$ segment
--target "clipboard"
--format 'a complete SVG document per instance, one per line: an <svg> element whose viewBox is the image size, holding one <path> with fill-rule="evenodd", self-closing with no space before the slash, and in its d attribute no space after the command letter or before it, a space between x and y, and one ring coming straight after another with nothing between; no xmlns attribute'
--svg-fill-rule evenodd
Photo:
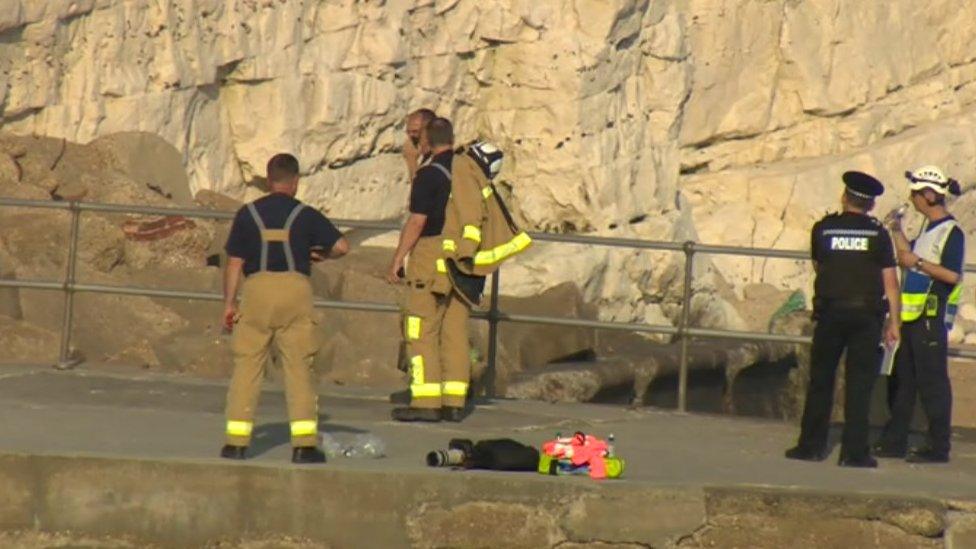
<svg viewBox="0 0 976 549"><path fill-rule="evenodd" d="M900 346L900 341L890 348L886 345L881 345L884 350L884 352L881 363L880 375L890 376L893 371L894 361L898 350Z"/></svg>

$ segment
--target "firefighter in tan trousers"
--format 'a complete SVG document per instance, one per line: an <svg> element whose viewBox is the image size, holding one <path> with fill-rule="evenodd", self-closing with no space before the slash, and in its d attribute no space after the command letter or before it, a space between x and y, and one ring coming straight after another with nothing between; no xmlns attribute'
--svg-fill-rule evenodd
<svg viewBox="0 0 976 549"><path fill-rule="evenodd" d="M470 378L470 365L467 325L471 307L479 303L486 274L494 271L500 262L525 249L531 241L525 233L513 234L514 224L495 196L489 180L500 169L502 152L490 146L484 148L477 145L459 155L452 153L453 133L447 120L437 118L427 126L425 136L434 154L430 163L418 171L411 198L411 215L403 229L399 246L388 275L392 283L398 280L398 271L406 254L410 254L406 277L408 289L403 326L411 372L411 402L409 407L393 409L393 418L400 421L459 421L463 419Z"/></svg>
<svg viewBox="0 0 976 549"><path fill-rule="evenodd" d="M323 463L326 455L317 448L318 421L317 396L311 374L311 364L317 349L313 316L313 293L309 278L312 261L341 257L348 252L348 243L334 225L319 212L295 199L299 178L299 163L291 154L277 154L266 164L270 194L242 207L235 217L226 246L228 260L224 280L225 309L223 319L225 329L233 330L232 346L235 365L227 397L226 420L226 444L221 451L222 458L245 459L252 433L254 417L271 345L275 345L283 367L293 452L292 461L296 463ZM244 275L242 304L238 315L236 296L242 273Z"/></svg>
<svg viewBox="0 0 976 549"><path fill-rule="evenodd" d="M470 372L467 334L468 306L452 294L441 254L441 232L444 226L446 205L451 192L451 172L453 160L453 127L446 118L433 118L424 129L421 138L431 154L431 160L419 169L412 185L409 207L410 214L401 232L399 244L386 277L392 283L405 282L408 287L404 309L403 326L411 379L410 386L411 398L409 407L394 408L392 418L399 421L458 421L462 419ZM401 277L408 253L410 258L406 266L405 280Z"/></svg>

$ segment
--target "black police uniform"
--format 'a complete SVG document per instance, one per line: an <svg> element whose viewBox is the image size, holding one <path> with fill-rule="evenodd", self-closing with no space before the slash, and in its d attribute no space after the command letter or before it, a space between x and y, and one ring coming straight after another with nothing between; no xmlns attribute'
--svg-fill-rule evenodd
<svg viewBox="0 0 976 549"><path fill-rule="evenodd" d="M829 214L814 225L811 236L812 258L817 266L814 303L815 326L810 364L810 378L798 446L786 452L789 458L820 460L826 458L829 423L832 406L836 372L840 358L846 348L845 377L845 424L842 438L841 463L856 465L868 461L868 421L871 391L879 370L881 353L880 348L884 315L884 292L882 269L896 267L889 233L875 217L851 212ZM883 192L883 186L875 179L859 172L846 172L843 177L849 193L872 199Z"/></svg>

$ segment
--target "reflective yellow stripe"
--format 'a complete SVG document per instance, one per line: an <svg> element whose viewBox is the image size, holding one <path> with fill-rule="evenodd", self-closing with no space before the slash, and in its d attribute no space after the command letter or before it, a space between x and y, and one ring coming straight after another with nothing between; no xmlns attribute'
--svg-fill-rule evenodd
<svg viewBox="0 0 976 549"><path fill-rule="evenodd" d="M411 376L413 385L424 385L424 360L422 355L417 355L411 358Z"/></svg>
<svg viewBox="0 0 976 549"><path fill-rule="evenodd" d="M483 188L482 189L482 194L484 199L488 199L493 193L493 191L492 187L488 186Z"/></svg>
<svg viewBox="0 0 976 549"><path fill-rule="evenodd" d="M412 379L410 388L411 396L415 398L422 397L441 397L441 387L439 383L425 383L424 366L424 360L422 355L417 355L411 358L411 377Z"/></svg>
<svg viewBox="0 0 976 549"><path fill-rule="evenodd" d="M406 319L405 333L408 340L416 340L420 338L421 330L421 317L413 316L407 316Z"/></svg>
<svg viewBox="0 0 976 549"><path fill-rule="evenodd" d="M441 385L436 383L430 383L428 384L412 384L410 388L411 396L415 398L432 397L441 397Z"/></svg>
<svg viewBox="0 0 976 549"><path fill-rule="evenodd" d="M253 428L253 423L246 421L234 421L228 420L226 426L226 432L228 435L235 436L246 437L250 436Z"/></svg>
<svg viewBox="0 0 976 549"><path fill-rule="evenodd" d="M456 251L456 242L451 239L445 239L442 244L442 249L446 252L452 253Z"/></svg>
<svg viewBox="0 0 976 549"><path fill-rule="evenodd" d="M511 241L496 247L491 250L481 251L476 254L474 261L475 265L483 266L496 264L526 249L532 243L531 239L525 232L517 234Z"/></svg>
<svg viewBox="0 0 976 549"><path fill-rule="evenodd" d="M962 284L960 283L956 285L956 286L950 294L948 298L948 304L955 305L959 303L961 298L962 290Z"/></svg>
<svg viewBox="0 0 976 549"><path fill-rule="evenodd" d="M904 321L911 321L920 317L925 307L927 293L918 294L912 293L902 293L901 298L902 304L901 319Z"/></svg>
<svg viewBox="0 0 976 549"><path fill-rule="evenodd" d="M468 383L462 382L443 382L442 387L442 391L444 395L455 396L466 396L468 387Z"/></svg>
<svg viewBox="0 0 976 549"><path fill-rule="evenodd" d="M295 437L306 436L314 436L317 432L317 420L297 420L291 422L290 425L291 435Z"/></svg>
<svg viewBox="0 0 976 549"><path fill-rule="evenodd" d="M917 294L909 293L902 293L902 304L908 306L919 307L923 305L927 296L927 293L921 293Z"/></svg>
<svg viewBox="0 0 976 549"><path fill-rule="evenodd" d="M446 264L444 260L445 259L437 259L436 262L436 269L438 273L446 273L447 271Z"/></svg>
<svg viewBox="0 0 976 549"><path fill-rule="evenodd" d="M463 229L463 238L466 239L471 240L477 243L480 243L482 239L482 235L481 231L478 227L471 225L465 225Z"/></svg>

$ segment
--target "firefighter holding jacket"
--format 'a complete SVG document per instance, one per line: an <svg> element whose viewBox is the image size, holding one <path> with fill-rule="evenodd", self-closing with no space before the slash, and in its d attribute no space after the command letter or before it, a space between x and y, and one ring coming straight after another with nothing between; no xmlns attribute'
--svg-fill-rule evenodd
<svg viewBox="0 0 976 549"><path fill-rule="evenodd" d="M411 189L410 214L401 232L400 243L389 268L388 280L393 283L403 282L408 286L404 315L403 336L406 342L410 373L411 405L394 409L391 416L398 421L460 421L464 418L470 381L470 360L467 325L471 307L478 304L486 275L494 271L500 263L528 247L531 239L515 227L490 181L501 167L502 153L493 146L479 143L455 153L453 128L448 120L436 117L425 128L422 138L433 156L418 172ZM405 280L399 276L406 261Z"/></svg>

